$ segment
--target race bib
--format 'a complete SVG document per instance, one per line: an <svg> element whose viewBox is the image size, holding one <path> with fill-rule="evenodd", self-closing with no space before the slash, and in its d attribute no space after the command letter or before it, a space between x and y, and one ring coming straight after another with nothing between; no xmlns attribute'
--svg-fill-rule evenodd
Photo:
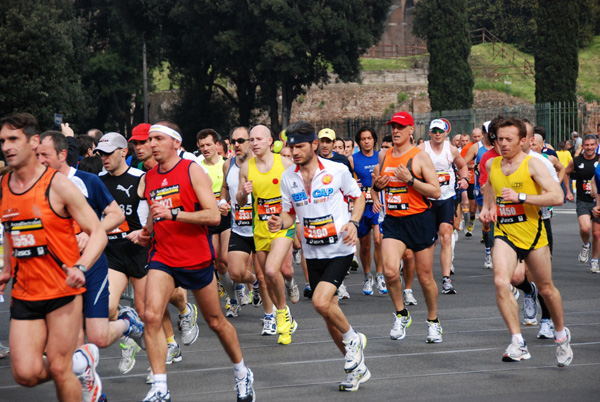
<svg viewBox="0 0 600 402"><path fill-rule="evenodd" d="M370 189L371 191L371 187L363 187L365 186L361 187L361 190L364 196L366 204L373 204L373 198L372 200Z"/></svg>
<svg viewBox="0 0 600 402"><path fill-rule="evenodd" d="M451 176L449 172L441 171L439 171L437 172L439 184L441 186L449 185L450 183Z"/></svg>
<svg viewBox="0 0 600 402"><path fill-rule="evenodd" d="M499 196L496 201L497 219L498 224L510 224L526 222L527 221L527 217L525 213L524 205L519 203L510 203L506 202Z"/></svg>
<svg viewBox="0 0 600 402"><path fill-rule="evenodd" d="M586 195L591 195L592 191L592 184L591 180L583 180L582 185L583 190L584 190Z"/></svg>
<svg viewBox="0 0 600 402"><path fill-rule="evenodd" d="M252 206L247 204L247 205L240 207L238 203L235 208L235 212L234 219L235 224L239 226L252 226Z"/></svg>
<svg viewBox="0 0 600 402"><path fill-rule="evenodd" d="M282 212L281 197L282 196L274 198L269 199L257 198L257 211L260 221L267 221L270 215L278 215Z"/></svg>
<svg viewBox="0 0 600 402"><path fill-rule="evenodd" d="M150 191L150 202L151 206L155 201L163 205L169 209L179 209L180 211L184 210L182 204L180 193L180 189L179 185L174 185L165 187L155 190ZM156 222L163 220L163 218L159 218L154 220Z"/></svg>
<svg viewBox="0 0 600 402"><path fill-rule="evenodd" d="M386 197L387 209L391 211L400 210L409 210L408 195L408 190L406 186L400 187L386 187ZM403 201L403 194L405 199Z"/></svg>
<svg viewBox="0 0 600 402"><path fill-rule="evenodd" d="M312 246L335 244L338 240L338 236L332 215L322 216L324 217L310 218L304 218L304 234L307 244Z"/></svg>
<svg viewBox="0 0 600 402"><path fill-rule="evenodd" d="M46 255L48 252L47 240L45 235L41 217L32 219L19 221L9 221L5 223L5 227L11 241L13 251L12 255L17 258L37 257Z"/></svg>
<svg viewBox="0 0 600 402"><path fill-rule="evenodd" d="M109 240L113 240L125 238L130 229L128 224L126 220L118 227L107 233L107 235Z"/></svg>

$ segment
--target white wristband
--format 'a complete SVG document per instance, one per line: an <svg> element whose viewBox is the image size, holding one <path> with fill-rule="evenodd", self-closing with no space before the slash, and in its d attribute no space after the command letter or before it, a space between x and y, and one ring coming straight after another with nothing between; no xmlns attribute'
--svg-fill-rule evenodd
<svg viewBox="0 0 600 402"><path fill-rule="evenodd" d="M224 204L227 204L227 201L223 199L221 199L218 204L219 208L220 207Z"/></svg>

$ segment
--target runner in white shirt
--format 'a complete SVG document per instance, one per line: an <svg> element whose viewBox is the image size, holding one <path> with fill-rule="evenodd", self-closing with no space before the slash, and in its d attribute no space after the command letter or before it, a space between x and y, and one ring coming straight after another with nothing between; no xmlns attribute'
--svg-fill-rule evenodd
<svg viewBox="0 0 600 402"><path fill-rule="evenodd" d="M345 165L321 158L316 155L319 142L314 127L307 122L299 121L286 128L288 143L292 150L294 165L286 169L281 177L282 211L280 216L272 215L268 220L269 230L274 233L292 226L298 216L302 230L303 251L306 258L310 284L313 291L312 302L317 312L323 317L332 338L345 357L344 369L348 375L346 380L340 384L340 391L355 391L370 378L370 373L365 364L364 354L367 338L353 329L339 306L336 292L343 280L349 267L356 249L358 223L364 211L365 200L356 182ZM349 221L347 203L344 196L354 200L354 208Z"/></svg>

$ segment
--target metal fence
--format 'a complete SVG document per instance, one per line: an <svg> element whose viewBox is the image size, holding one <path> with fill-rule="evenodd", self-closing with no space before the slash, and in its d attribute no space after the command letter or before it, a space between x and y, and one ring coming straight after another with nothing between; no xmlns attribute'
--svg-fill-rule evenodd
<svg viewBox="0 0 600 402"><path fill-rule="evenodd" d="M430 121L437 118L445 118L450 122L451 126L450 136L462 133L470 133L475 126L480 127L483 123L499 115L529 120L534 125L543 126L547 132L546 141L556 146L560 141L568 140L572 131L576 131L581 134L597 132L597 127L600 122L600 105L596 103L578 103L555 102L530 105L510 106L482 109L470 109L422 113L412 113L415 123L415 141L421 138L428 139L428 130ZM373 128L380 138L392 132L386 124L392 117L393 113L386 116L337 120L324 120L312 122L320 129L327 127L333 129L339 137L353 137L360 127L367 126Z"/></svg>

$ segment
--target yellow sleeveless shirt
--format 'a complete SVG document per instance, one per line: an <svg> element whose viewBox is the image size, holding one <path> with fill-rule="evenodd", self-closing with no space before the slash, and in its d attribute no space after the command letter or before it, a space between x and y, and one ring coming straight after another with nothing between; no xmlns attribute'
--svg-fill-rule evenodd
<svg viewBox="0 0 600 402"><path fill-rule="evenodd" d="M548 244L547 234L542 219L541 208L535 205L507 202L502 199L502 188L511 188L518 193L534 194L538 195L542 193L541 187L531 177L529 170L529 162L532 157L527 155L515 172L508 176L503 175L501 168L502 156L493 159L489 175L494 190L496 202L497 221L495 225L495 237L505 237L517 247L526 250L538 249Z"/></svg>
<svg viewBox="0 0 600 402"><path fill-rule="evenodd" d="M211 165L206 164L204 160L201 163L208 169L208 174L212 181L212 190L214 194L217 201L221 200L220 199L220 194L223 182L223 166L225 161L221 157L218 163Z"/></svg>
<svg viewBox="0 0 600 402"><path fill-rule="evenodd" d="M252 193L253 211L253 227L254 237L268 238L272 239L278 237L278 233L271 233L268 228L268 222L269 216L274 214L279 215L282 211L280 183L281 178L284 168L279 154L274 154L274 159L272 168L264 174L257 169L255 156L249 160L248 175L248 180L252 182L253 189Z"/></svg>

